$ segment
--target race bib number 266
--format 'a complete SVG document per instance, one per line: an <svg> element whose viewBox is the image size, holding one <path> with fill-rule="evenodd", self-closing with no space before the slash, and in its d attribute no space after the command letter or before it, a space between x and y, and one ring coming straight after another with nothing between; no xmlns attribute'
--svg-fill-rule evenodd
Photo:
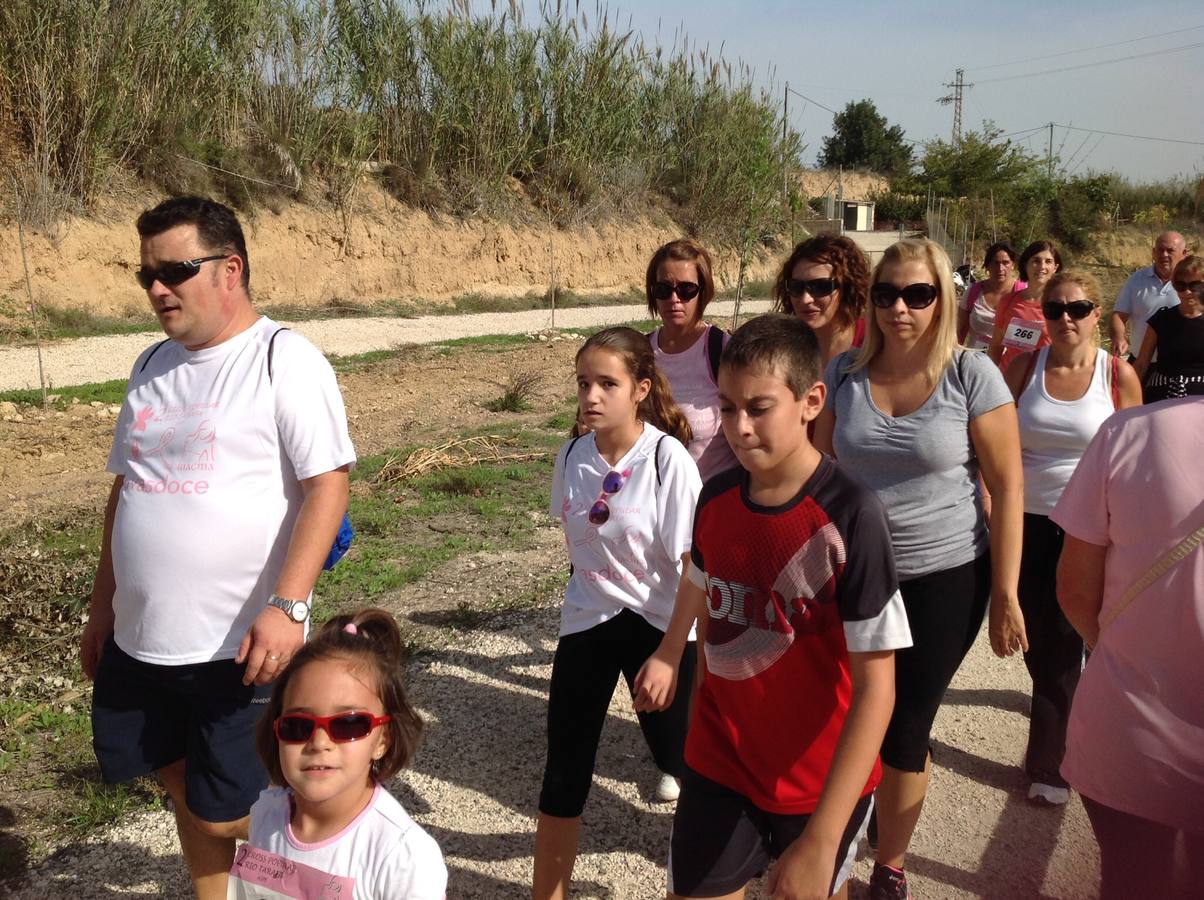
<svg viewBox="0 0 1204 900"><path fill-rule="evenodd" d="M1004 346L1025 351L1033 351L1041 339L1043 331L1043 323L1039 321L1034 321L1017 318L1013 318L1008 324L1005 330L1003 342Z"/></svg>

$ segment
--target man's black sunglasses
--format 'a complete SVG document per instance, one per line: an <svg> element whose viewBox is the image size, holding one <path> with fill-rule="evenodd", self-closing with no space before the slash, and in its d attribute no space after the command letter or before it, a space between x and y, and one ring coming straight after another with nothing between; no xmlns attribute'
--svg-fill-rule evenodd
<svg viewBox="0 0 1204 900"><path fill-rule="evenodd" d="M202 264L209 261L227 259L230 254L220 254L182 261L167 263L156 268L143 266L136 270L135 276L140 286L145 290L149 290L156 281L166 286L171 287L184 282L197 275Z"/></svg>
<svg viewBox="0 0 1204 900"><path fill-rule="evenodd" d="M831 278L819 278L806 280L790 278L786 283L786 291L789 296L795 298L799 297L805 292L814 298L822 298L830 295L836 290L838 285L837 281Z"/></svg>
<svg viewBox="0 0 1204 900"><path fill-rule="evenodd" d="M881 308L889 308L893 306L898 298L902 298L906 306L911 309L921 309L931 305L938 295L939 291L936 285L928 283L913 283L901 288L887 282L879 282L872 285L870 291L870 299L874 306Z"/></svg>

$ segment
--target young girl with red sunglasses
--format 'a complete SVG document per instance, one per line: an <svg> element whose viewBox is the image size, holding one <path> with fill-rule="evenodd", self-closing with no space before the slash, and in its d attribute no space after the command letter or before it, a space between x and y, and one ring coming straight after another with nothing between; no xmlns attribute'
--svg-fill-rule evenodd
<svg viewBox="0 0 1204 900"><path fill-rule="evenodd" d="M231 898L288 897L404 898L408 900L444 900L448 875L438 845L384 788L383 783L405 766L413 752L423 723L406 698L401 676L401 635L392 617L383 610L369 609L333 618L297 652L277 680L257 733L258 751L274 786L264 791L251 810L250 840L238 848L230 876Z"/></svg>
<svg viewBox="0 0 1204 900"><path fill-rule="evenodd" d="M590 786L600 735L620 672L630 688L641 666L660 644L671 615L678 583L690 548L694 510L701 483L697 468L686 447L691 431L655 361L648 338L631 328L607 328L589 338L577 354L575 367L580 418L588 432L567 442L555 462L550 509L562 522L573 570L564 597L549 694L547 759L540 798L535 850L533 896L537 899L566 897L578 847L581 815ZM678 690L674 703L662 712L637 714L641 729L662 775L656 798L674 800L680 778L691 690ZM678 678L683 685L693 684L695 643L685 649Z"/></svg>

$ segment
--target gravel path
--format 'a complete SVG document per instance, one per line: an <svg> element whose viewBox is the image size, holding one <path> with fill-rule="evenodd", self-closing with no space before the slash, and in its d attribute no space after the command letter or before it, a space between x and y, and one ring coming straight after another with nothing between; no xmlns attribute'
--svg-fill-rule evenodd
<svg viewBox="0 0 1204 900"><path fill-rule="evenodd" d="M410 671L411 690L429 725L413 767L391 784L392 791L441 844L450 870L449 898L520 898L528 896L536 798L542 769L546 691L556 632L554 607L504 615L491 629L466 633L450 648L420 660ZM984 631L953 685L933 732L936 755L931 792L908 859L916 898L1062 898L1080 900L1098 896L1097 859L1094 841L1077 796L1063 809L1034 808L1023 799L1027 785L1019 766L1026 727L1027 677L1019 659L1000 661L991 655ZM672 807L648 802L655 774L624 690L617 690L600 750L592 794L585 813L582 851L575 874L574 896L582 898L645 898L663 896L665 859ZM12 893L29 900L80 900L118 896L186 897L188 886L169 813L157 811L138 815L103 834L58 852ZM864 897L870 862L863 859L856 865L852 897Z"/></svg>
<svg viewBox="0 0 1204 900"><path fill-rule="evenodd" d="M448 898L519 898L528 896L536 800L543 762L547 683L556 636L556 608L551 607L503 615L491 627L452 635L443 649L420 658L410 669L411 690L429 725L413 767L389 785L404 805L440 841L451 872ZM916 898L1091 898L1098 894L1098 855L1078 797L1062 809L1033 808L1024 800L1027 783L1020 768L1030 685L1020 659L995 660L983 634L955 680L934 730L935 763L931 790L908 860ZM612 899L662 896L671 807L648 802L656 777L624 690L616 692L599 756L574 887L575 897ZM7 893L30 900L83 900L121 896L187 898L189 890L170 814L149 810L79 843L63 847ZM348 354L485 333L524 333L551 326L547 311L468 316L311 321L296 325L326 352ZM46 353L53 383L63 385L126 377L132 359L155 334L64 342ZM556 326L572 328L640 318L642 306L560 310ZM0 390L26 386L37 378L32 350L0 349ZM563 570L562 536L549 526L526 568L534 579ZM491 596L450 570L430 579L451 592ZM854 872L853 897L864 897L870 862L861 860ZM731 303L716 303L715 319L730 316ZM745 305L751 312L765 309L762 302Z"/></svg>
<svg viewBox="0 0 1204 900"><path fill-rule="evenodd" d="M552 327L551 311L542 309L517 312L435 316L310 320L287 324L309 338L326 354L347 355L394 348L407 344L425 344L472 336L528 333ZM43 361L49 386L58 387L128 378L132 363L143 349L163 336L159 331L127 335L94 337L57 342L43 347ZM557 310L554 324L559 328L579 328L633 321L647 317L647 308L636 304L598 307L579 307ZM35 347L0 347L0 391L38 387L39 381ZM734 302L718 300L708 307L710 320L722 323L731 318ZM769 306L769 300L742 302L742 312L765 312Z"/></svg>

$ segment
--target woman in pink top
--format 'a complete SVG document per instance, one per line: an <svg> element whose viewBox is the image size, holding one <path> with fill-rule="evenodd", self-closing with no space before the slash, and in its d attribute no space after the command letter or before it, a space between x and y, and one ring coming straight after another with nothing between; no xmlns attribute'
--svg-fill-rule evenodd
<svg viewBox="0 0 1204 900"><path fill-rule="evenodd" d="M1071 712L1062 775L1080 793L1101 848L1101 898L1199 897L1204 880L1204 645L1204 546L1186 539L1204 532L1204 481L1200 437L1204 432L1204 397L1189 397L1123 411L1107 419L1086 451L1050 517L1067 533L1057 573L1058 601L1069 620L1093 651L1077 688ZM1176 871L1176 842L1183 843L1180 871Z"/></svg>
<svg viewBox="0 0 1204 900"><path fill-rule="evenodd" d="M825 366L839 354L861 345L865 332L864 312L867 308L871 269L864 254L851 239L840 235L820 234L798 244L782 265L774 285L775 310L792 314L808 325L816 335Z"/></svg>
<svg viewBox="0 0 1204 900"><path fill-rule="evenodd" d="M1049 343L1048 332L1041 311L1042 294L1049 279L1061 269L1062 261L1056 246L1050 241L1041 240L1031 243L1021 254L1019 268L1028 280L1024 291L1014 293L1004 298L996 312L994 330L988 355L1005 373L1013 359L1024 353L1039 350Z"/></svg>
<svg viewBox="0 0 1204 900"><path fill-rule="evenodd" d="M679 239L664 245L655 252L646 270L646 292L649 312L661 318L662 325L649 335L657 369L668 379L675 402L688 421L693 435L687 449L697 465L703 481L738 464L721 429L717 381L718 359L729 337L723 330L704 321L703 312L716 293L711 256L702 245L692 239Z"/></svg>
<svg viewBox="0 0 1204 900"><path fill-rule="evenodd" d="M998 242L987 248L983 264L988 273L987 279L977 282L970 286L958 309L957 333L958 343L977 350L987 349L993 336L996 311L1003 299L1026 288L1026 282L1016 279L1016 251L1008 242Z"/></svg>

